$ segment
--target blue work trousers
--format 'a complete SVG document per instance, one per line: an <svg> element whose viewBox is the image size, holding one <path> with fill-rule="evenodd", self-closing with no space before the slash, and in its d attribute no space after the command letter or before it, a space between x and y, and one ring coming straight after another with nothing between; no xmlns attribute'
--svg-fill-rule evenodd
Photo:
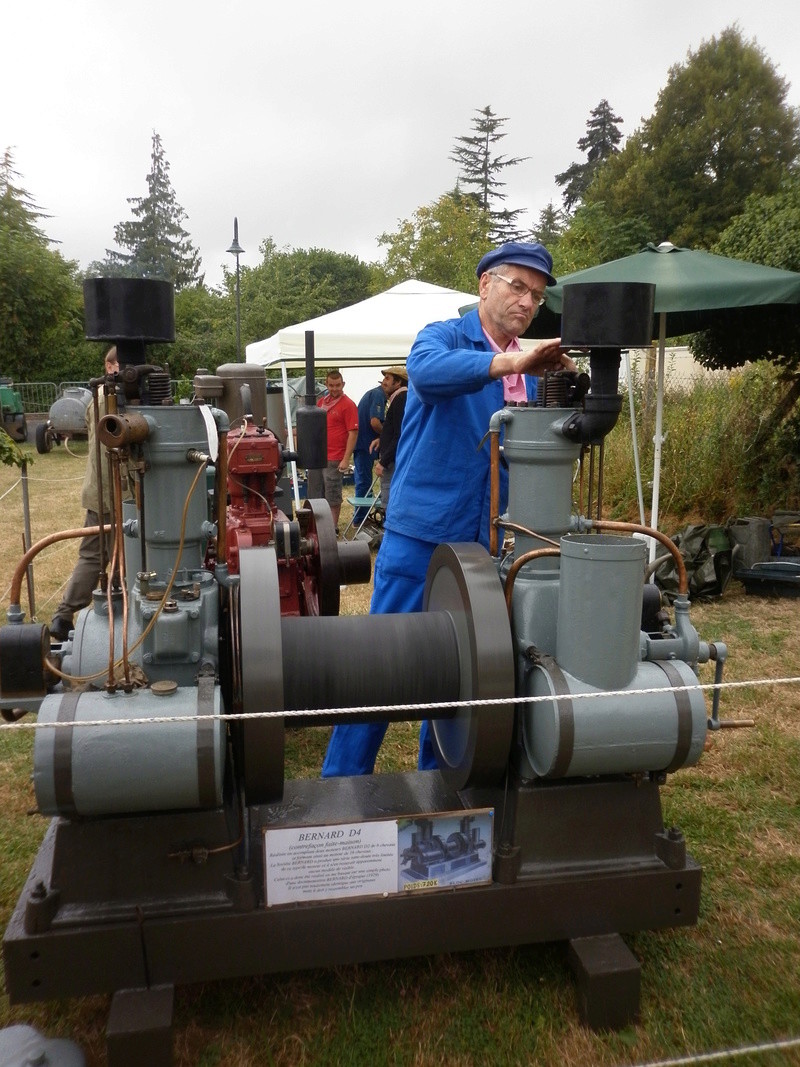
<svg viewBox="0 0 800 1067"><path fill-rule="evenodd" d="M355 495L359 497L365 497L369 495L373 480L373 466L378 452L371 453L365 450L357 449L353 454ZM368 509L364 507L356 507L354 514L354 523L356 527L365 519L368 513Z"/></svg>
<svg viewBox="0 0 800 1067"><path fill-rule="evenodd" d="M378 553L375 566L374 589L370 610L371 614L408 613L422 611L425 581L428 565L436 545L387 531ZM374 768L376 757L388 727L387 722L374 722L365 724L335 726L326 753L321 773L323 778L371 774ZM421 723L418 763L419 770L437 769L437 764L430 739L428 721Z"/></svg>

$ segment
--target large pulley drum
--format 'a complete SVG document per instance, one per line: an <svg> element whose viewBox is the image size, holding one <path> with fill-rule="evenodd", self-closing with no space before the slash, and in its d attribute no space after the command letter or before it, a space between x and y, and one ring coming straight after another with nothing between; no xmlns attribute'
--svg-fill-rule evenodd
<svg viewBox="0 0 800 1067"><path fill-rule="evenodd" d="M284 725L322 725L333 722L398 721L431 717L433 743L442 774L454 789L501 782L508 763L514 720L513 702L448 708L447 702L511 699L514 695L514 667L511 634L502 586L488 552L476 544L439 545L428 568L423 613L356 617L281 617L277 558L272 547L243 549L240 555L239 626L242 761L247 802L266 803L281 798L283 788ZM432 704L415 715L398 706ZM334 712L347 708L370 708L356 715ZM281 712L285 715L264 716L264 712Z"/></svg>
<svg viewBox="0 0 800 1067"><path fill-rule="evenodd" d="M448 612L455 628L460 657L459 700L509 700L515 696L514 659L510 624L502 585L490 556L480 544L440 545L435 551L428 569L423 603L425 612ZM456 789L495 784L501 780L507 767L514 726L514 704L508 703L463 707L450 719L431 719L432 742L440 770L450 785Z"/></svg>

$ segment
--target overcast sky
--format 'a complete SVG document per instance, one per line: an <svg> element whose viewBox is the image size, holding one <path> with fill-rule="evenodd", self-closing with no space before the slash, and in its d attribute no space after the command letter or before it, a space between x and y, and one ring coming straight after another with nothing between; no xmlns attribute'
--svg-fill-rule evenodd
<svg viewBox="0 0 800 1067"><path fill-rule="evenodd" d="M554 175L584 158L576 146L592 109L606 97L628 136L651 113L671 67L732 23L759 45L790 85L789 104L800 107L800 19L796 0L569 0L545 5L526 0L302 0L279 4L270 0L16 0L3 8L0 62L0 150L11 146L23 186L50 217L43 226L67 256L86 266L112 246L114 225L131 217L127 198L145 196L153 130L162 138L175 195L188 216L185 226L202 256L207 284L219 284L237 214L243 266L259 262L258 245L269 235L281 246L331 248L371 261L382 257L375 237L454 186L457 170L448 158L456 135L469 133L475 111L487 105L507 120L503 154L531 157L508 173L507 207L526 209L531 225L549 201L561 202Z"/></svg>

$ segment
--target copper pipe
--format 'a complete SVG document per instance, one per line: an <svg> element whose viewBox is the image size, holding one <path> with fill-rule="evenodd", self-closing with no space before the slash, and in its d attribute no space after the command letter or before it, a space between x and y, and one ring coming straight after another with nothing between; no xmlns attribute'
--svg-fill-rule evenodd
<svg viewBox="0 0 800 1067"><path fill-rule="evenodd" d="M108 620L108 670L107 685L109 689L113 689L115 632L113 610L113 583L106 582L105 592L107 604ZM111 563L112 570L117 563L117 542L115 537L112 544Z"/></svg>
<svg viewBox="0 0 800 1067"><path fill-rule="evenodd" d="M538 558L560 556L560 548L542 548L526 552L516 559L510 567L506 576L505 589L505 597L509 618L511 618L513 589L517 574L521 568L525 564Z"/></svg>
<svg viewBox="0 0 800 1067"><path fill-rule="evenodd" d="M130 666L127 641L128 621L128 601L123 538L122 533L122 494L120 456L118 452L111 452L114 486L113 485L114 531L112 561L112 575L118 574L122 598L122 661L125 685L130 686ZM107 590L109 629L109 664L108 687L114 687L114 654L115 644L114 621L111 584Z"/></svg>
<svg viewBox="0 0 800 1067"><path fill-rule="evenodd" d="M98 535L102 532L107 533L112 529L109 525L70 529L49 535L36 542L23 556L15 569L10 586L10 604L18 606L20 602L20 593L23 578L28 565L44 548L59 541L74 538L82 538L86 536Z"/></svg>
<svg viewBox="0 0 800 1067"><path fill-rule="evenodd" d="M100 420L98 391L100 383L96 379L92 385L92 415L94 430L93 436L94 452L94 460L96 475L97 498L94 509L98 517L105 516L103 485L104 474L103 469L103 456L99 434L99 424ZM98 574L104 577L100 579L105 590L105 580L107 560L105 537L100 537L99 549L100 565Z"/></svg>
<svg viewBox="0 0 800 1067"><path fill-rule="evenodd" d="M217 536L217 562L224 565L227 560L227 528L226 524L227 504L228 457L227 442L227 431L219 431L219 450L217 466L216 488Z"/></svg>
<svg viewBox="0 0 800 1067"><path fill-rule="evenodd" d="M122 628L122 649L124 676L126 684L130 687L130 664L128 650L128 628L129 606L122 515L122 491L120 458L118 454L115 469L115 508L117 512L117 517L115 526L119 557L119 566L118 570L122 594L123 609Z"/></svg>
<svg viewBox="0 0 800 1067"><path fill-rule="evenodd" d="M500 528L525 535L532 538L545 542L549 546L559 548L559 542L524 526L506 519L498 518L495 525Z"/></svg>
<svg viewBox="0 0 800 1067"><path fill-rule="evenodd" d="M110 536L111 550L107 546L105 536L101 540L101 563L98 583L104 594L109 587L109 583L113 581L114 570L108 571L108 561L109 551L113 552L113 546L116 534L116 517L114 507L114 496L113 485L114 485L112 452L104 449L104 456L107 468L110 490L110 511L106 513L102 493L100 503L103 509L98 514L108 518L111 529Z"/></svg>
<svg viewBox="0 0 800 1067"><path fill-rule="evenodd" d="M666 547L674 559L679 578L678 594L683 595L688 595L688 577L684 561L679 549L668 536L655 529L639 524L613 521L609 520L597 520L592 523L594 528L613 532L640 533L654 538Z"/></svg>
<svg viewBox="0 0 800 1067"><path fill-rule="evenodd" d="M499 430L489 432L490 442L490 515L489 519L490 555L494 558L499 555L498 546L498 540L497 523L499 519L500 499L500 475L499 471L500 459L500 442Z"/></svg>

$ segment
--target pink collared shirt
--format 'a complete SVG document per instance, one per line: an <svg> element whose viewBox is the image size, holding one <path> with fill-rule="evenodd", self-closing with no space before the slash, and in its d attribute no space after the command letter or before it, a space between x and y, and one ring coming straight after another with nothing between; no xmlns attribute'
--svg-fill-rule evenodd
<svg viewBox="0 0 800 1067"><path fill-rule="evenodd" d="M504 401L509 402L523 402L528 400L524 374L510 374L503 377ZM518 352L522 350L517 337L513 338L505 350L501 349L484 328L483 332L493 351L499 354L504 352Z"/></svg>

